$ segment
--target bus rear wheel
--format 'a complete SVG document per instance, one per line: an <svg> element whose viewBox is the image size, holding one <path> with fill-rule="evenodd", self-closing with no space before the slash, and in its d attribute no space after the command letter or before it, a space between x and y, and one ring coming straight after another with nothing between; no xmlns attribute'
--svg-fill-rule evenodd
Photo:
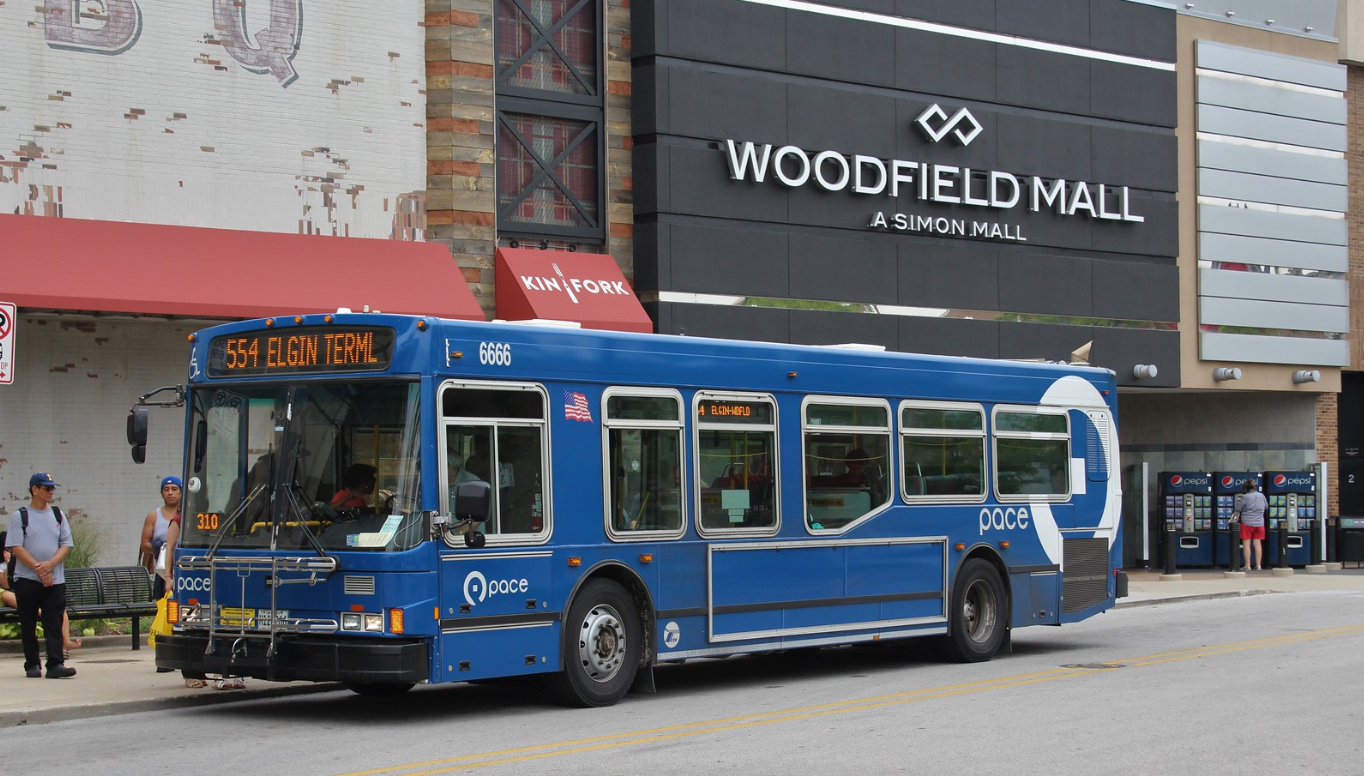
<svg viewBox="0 0 1364 776"><path fill-rule="evenodd" d="M1004 587L997 569L985 560L974 558L965 563L959 573L952 593L949 614L949 634L939 642L940 651L945 657L962 662L981 662L990 660L998 651L1006 634L1008 612Z"/></svg>
<svg viewBox="0 0 1364 776"><path fill-rule="evenodd" d="M640 619L633 600L621 586L611 580L597 579L588 583L576 597L564 622L562 652L563 670L548 677L548 688L557 700L570 706L593 707L613 705L625 695L634 680L641 654L642 643Z"/></svg>
<svg viewBox="0 0 1364 776"><path fill-rule="evenodd" d="M359 695L369 697L390 697L403 694L413 687L413 683L393 682L346 682L345 686L353 692Z"/></svg>

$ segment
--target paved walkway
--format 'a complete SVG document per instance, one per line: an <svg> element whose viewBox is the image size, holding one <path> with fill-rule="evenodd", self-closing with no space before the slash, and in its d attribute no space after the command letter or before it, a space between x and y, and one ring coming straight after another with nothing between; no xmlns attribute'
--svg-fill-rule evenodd
<svg viewBox="0 0 1364 776"><path fill-rule="evenodd" d="M340 686L333 683L275 683L249 679L245 690L186 689L179 673L155 673L152 649L129 650L127 637L115 636L86 639L86 646L73 652L69 665L79 670L76 677L62 680L28 679L23 674L23 660L17 642L0 642L0 728L151 710L230 702L245 699L334 691ZM1364 591L1364 570L1350 569L1311 573L1300 570L1284 577L1269 571L1227 576L1223 571L1186 571L1167 581L1159 571L1130 571L1130 596L1119 601L1118 607L1140 606L1190 600L1276 593L1295 593L1315 591Z"/></svg>

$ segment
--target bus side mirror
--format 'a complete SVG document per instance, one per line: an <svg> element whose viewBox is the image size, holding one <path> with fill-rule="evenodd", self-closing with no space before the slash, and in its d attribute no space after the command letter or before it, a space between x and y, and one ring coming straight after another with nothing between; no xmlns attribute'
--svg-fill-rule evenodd
<svg viewBox="0 0 1364 776"><path fill-rule="evenodd" d="M127 418L127 436L128 442L131 446L131 453L133 461L138 464L144 463L148 433L148 417L146 407L134 407Z"/></svg>
<svg viewBox="0 0 1364 776"><path fill-rule="evenodd" d="M127 438L130 445L134 446L146 444L148 436L148 415L145 407L136 407L131 410L127 418Z"/></svg>
<svg viewBox="0 0 1364 776"><path fill-rule="evenodd" d="M481 481L470 481L459 484L456 488L453 509L455 517L461 520L472 522L487 522L491 506L491 484Z"/></svg>

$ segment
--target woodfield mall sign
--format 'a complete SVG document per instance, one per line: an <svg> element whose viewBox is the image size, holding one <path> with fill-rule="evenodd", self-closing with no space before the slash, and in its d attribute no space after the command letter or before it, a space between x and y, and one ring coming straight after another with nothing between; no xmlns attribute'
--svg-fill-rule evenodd
<svg viewBox="0 0 1364 776"><path fill-rule="evenodd" d="M1141 224L1146 218L1131 211L1128 187L1037 176L1020 176L1004 171L986 170L920 161L881 158L829 150L812 153L793 145L780 146L727 139L723 148L731 179L763 184L769 180L786 187L814 186L829 191L943 205L961 205L983 209L980 219L943 214L873 211L868 229L945 236L1025 242L1020 225L999 219L994 211L1050 211L1059 216ZM951 139L963 146L971 144L984 129L965 107L950 116L936 103L920 114L914 122L934 144Z"/></svg>

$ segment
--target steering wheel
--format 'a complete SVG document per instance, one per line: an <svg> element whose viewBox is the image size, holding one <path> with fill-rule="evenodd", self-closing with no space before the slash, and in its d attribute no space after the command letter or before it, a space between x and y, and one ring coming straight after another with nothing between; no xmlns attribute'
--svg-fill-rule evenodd
<svg viewBox="0 0 1364 776"><path fill-rule="evenodd" d="M340 521L342 519L338 513L329 503L322 501L317 501L312 504L311 509L312 514L322 522L327 523L332 523Z"/></svg>

